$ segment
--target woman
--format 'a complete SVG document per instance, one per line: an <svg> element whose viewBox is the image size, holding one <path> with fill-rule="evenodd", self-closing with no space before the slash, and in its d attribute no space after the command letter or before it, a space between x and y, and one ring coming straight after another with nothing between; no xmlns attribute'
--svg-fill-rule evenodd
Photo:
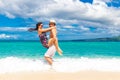
<svg viewBox="0 0 120 80"><path fill-rule="evenodd" d="M38 31L38 33L40 40L43 46L47 48L49 48L50 44L52 43L52 40L49 41L48 43L48 39L47 39L46 32L50 31L51 29L53 29L54 27L51 27L46 29L42 29L43 25L42 22L39 22L36 24L36 28L30 28L30 29L28 29L28 31L32 32L32 31ZM49 44L48 44L49 43Z"/></svg>

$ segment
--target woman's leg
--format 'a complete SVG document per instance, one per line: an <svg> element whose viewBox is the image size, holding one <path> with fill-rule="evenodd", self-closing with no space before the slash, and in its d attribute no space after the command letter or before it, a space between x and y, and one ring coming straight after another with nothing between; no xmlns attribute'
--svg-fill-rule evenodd
<svg viewBox="0 0 120 80"><path fill-rule="evenodd" d="M62 56L62 51L59 46L58 43L58 39L56 38L55 37L54 44L60 56L61 54Z"/></svg>
<svg viewBox="0 0 120 80"><path fill-rule="evenodd" d="M58 43L58 39L56 38L50 38L48 42L48 46L52 46L54 44L58 53L60 54L58 55L62 55L62 51L59 47Z"/></svg>

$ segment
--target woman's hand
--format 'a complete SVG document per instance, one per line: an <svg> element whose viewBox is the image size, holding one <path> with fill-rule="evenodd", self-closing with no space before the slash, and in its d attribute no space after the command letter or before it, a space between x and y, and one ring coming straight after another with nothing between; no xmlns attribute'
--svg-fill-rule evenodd
<svg viewBox="0 0 120 80"><path fill-rule="evenodd" d="M55 29L55 27L50 27L51 29Z"/></svg>

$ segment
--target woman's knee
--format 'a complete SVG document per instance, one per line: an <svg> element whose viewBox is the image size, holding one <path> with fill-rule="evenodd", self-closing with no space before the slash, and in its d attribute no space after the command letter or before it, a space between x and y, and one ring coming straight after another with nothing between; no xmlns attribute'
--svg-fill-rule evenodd
<svg viewBox="0 0 120 80"><path fill-rule="evenodd" d="M57 38L53 38L53 41L57 41L58 39Z"/></svg>

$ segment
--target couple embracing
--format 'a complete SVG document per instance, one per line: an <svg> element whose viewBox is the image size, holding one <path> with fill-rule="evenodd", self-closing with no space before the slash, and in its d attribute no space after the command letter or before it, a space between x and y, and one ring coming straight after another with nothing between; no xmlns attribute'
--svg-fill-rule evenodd
<svg viewBox="0 0 120 80"><path fill-rule="evenodd" d="M56 50L59 54L60 55L62 55L62 51L59 46L57 36L56 24L55 20L50 20L49 24L49 28L43 29L43 23L42 22L38 22L36 25L36 28L30 28L29 31L37 31L41 42L44 47L48 48L48 49L45 54L44 56L46 61L47 61L51 66L53 62L52 58L55 54ZM50 37L49 40L47 39L46 32L50 32L50 36L49 34Z"/></svg>

